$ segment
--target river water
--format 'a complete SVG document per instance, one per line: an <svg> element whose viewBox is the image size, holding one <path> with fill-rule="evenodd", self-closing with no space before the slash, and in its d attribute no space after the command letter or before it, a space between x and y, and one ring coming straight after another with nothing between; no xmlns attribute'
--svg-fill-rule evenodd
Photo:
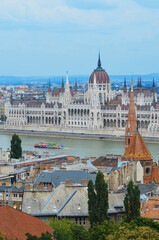
<svg viewBox="0 0 159 240"><path fill-rule="evenodd" d="M123 155L124 151L124 141L105 140L91 139L74 139L63 137L58 137L36 136L31 136L21 135L20 137L22 141L22 150L29 151L35 151L39 153L41 153L45 151L49 152L49 154L64 154L78 156L82 158L87 157L99 157L103 155L110 154L116 154ZM61 149L40 149L34 148L34 144L40 142L45 142L49 143L50 142L62 145L65 147ZM154 161L158 162L159 158L159 143L152 143L148 142L146 144L154 159ZM8 148L10 148L10 142L12 135L6 134L0 134L0 146L4 151Z"/></svg>

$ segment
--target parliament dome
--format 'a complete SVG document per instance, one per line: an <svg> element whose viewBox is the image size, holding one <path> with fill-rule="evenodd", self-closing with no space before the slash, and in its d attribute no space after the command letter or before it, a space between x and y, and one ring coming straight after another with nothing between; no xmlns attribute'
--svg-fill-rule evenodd
<svg viewBox="0 0 159 240"><path fill-rule="evenodd" d="M105 70L101 67L100 53L99 55L98 64L97 68L93 71L90 77L89 82L90 84L94 83L94 73L96 76L96 82L100 84L110 83L109 82L109 77Z"/></svg>

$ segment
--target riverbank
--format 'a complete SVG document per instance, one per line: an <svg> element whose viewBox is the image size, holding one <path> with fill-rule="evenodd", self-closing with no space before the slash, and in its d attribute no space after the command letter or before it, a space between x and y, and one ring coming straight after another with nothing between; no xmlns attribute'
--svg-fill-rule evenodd
<svg viewBox="0 0 159 240"><path fill-rule="evenodd" d="M124 141L125 137L124 136L116 135L97 134L76 133L57 132L49 131L41 131L27 130L9 129L0 129L0 133L5 134L13 134L15 133L19 135L24 135L30 136L28 135L35 136L41 136L46 137L44 136L51 137L65 138L78 139L90 139L103 140L120 141ZM159 137L143 137L146 143L147 142L155 143L159 143Z"/></svg>

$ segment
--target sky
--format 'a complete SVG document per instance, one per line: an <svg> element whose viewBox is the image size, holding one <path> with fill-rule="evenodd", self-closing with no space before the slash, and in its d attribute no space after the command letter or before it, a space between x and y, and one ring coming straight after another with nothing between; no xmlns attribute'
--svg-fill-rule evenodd
<svg viewBox="0 0 159 240"><path fill-rule="evenodd" d="M138 74L159 73L159 67L158 61L159 55L159 0L77 0L0 0L0 76L63 76L68 71L70 75L90 75L97 65L98 55L100 50L102 66L109 75L130 74Z"/></svg>

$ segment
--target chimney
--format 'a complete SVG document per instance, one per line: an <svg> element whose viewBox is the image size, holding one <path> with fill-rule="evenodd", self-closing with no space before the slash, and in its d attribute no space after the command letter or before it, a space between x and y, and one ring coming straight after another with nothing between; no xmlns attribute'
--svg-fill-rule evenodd
<svg viewBox="0 0 159 240"><path fill-rule="evenodd" d="M52 190L52 186L50 185L48 185L47 188L48 191L51 191Z"/></svg>
<svg viewBox="0 0 159 240"><path fill-rule="evenodd" d="M31 189L30 185L25 185L25 191L30 191Z"/></svg>
<svg viewBox="0 0 159 240"><path fill-rule="evenodd" d="M72 185L72 180L66 180L65 184L68 185Z"/></svg>
<svg viewBox="0 0 159 240"><path fill-rule="evenodd" d="M5 182L6 187L7 186L11 186L11 182Z"/></svg>
<svg viewBox="0 0 159 240"><path fill-rule="evenodd" d="M87 164L87 160L89 159L81 159L82 163Z"/></svg>
<svg viewBox="0 0 159 240"><path fill-rule="evenodd" d="M37 190L44 190L44 186L38 185L37 188Z"/></svg>
<svg viewBox="0 0 159 240"><path fill-rule="evenodd" d="M22 182L16 182L16 186L17 188L21 188L22 186Z"/></svg>
<svg viewBox="0 0 159 240"><path fill-rule="evenodd" d="M81 180L81 185L88 185L88 180Z"/></svg>

